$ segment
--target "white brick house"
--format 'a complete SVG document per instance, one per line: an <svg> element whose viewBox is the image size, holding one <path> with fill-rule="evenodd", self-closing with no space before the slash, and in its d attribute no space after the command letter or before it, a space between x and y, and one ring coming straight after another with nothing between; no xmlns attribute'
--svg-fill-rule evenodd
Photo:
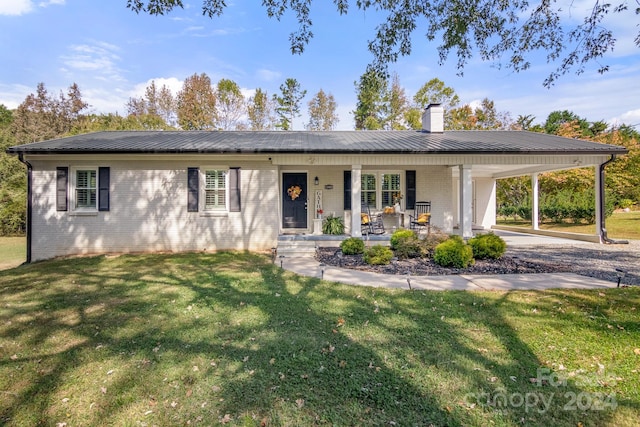
<svg viewBox="0 0 640 427"><path fill-rule="evenodd" d="M596 188L601 188L604 165L618 154L625 154L624 148L530 132L512 131L442 131L441 108L432 106L425 111L423 131L250 132L217 132L155 131L101 132L12 147L7 152L18 156L28 167L28 262L73 254L237 249L264 250L274 247L281 233L311 233L318 209L344 217L348 234L360 236L360 216L363 200L374 210L382 210L396 192L403 193L402 210L411 214L415 201L432 201L432 225L470 237L474 226L488 228L495 224L495 184L497 178L525 175L536 177L539 172L589 166L596 169Z"/></svg>

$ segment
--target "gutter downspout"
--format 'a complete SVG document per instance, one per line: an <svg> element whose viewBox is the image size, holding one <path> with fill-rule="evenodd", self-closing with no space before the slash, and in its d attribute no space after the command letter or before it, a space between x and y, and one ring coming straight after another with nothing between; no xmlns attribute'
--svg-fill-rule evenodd
<svg viewBox="0 0 640 427"><path fill-rule="evenodd" d="M26 236L27 240L26 245L26 263L31 263L32 225L32 165L27 161L23 158L23 153L19 153L18 158L20 162L24 163L27 167L27 205L26 228Z"/></svg>
<svg viewBox="0 0 640 427"><path fill-rule="evenodd" d="M600 165L599 169L600 179L600 185L598 190L600 195L600 203L598 207L599 212L600 216L600 229L601 231L600 236L601 242L608 244L628 244L629 242L625 240L613 240L609 238L608 239L605 221L605 167L616 159L616 155L612 154L610 159Z"/></svg>

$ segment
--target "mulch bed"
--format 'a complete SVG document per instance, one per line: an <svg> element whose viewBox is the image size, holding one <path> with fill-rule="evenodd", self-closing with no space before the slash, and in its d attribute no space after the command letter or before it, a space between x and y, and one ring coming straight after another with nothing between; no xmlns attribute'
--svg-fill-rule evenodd
<svg viewBox="0 0 640 427"><path fill-rule="evenodd" d="M476 260L475 264L465 269L441 267L430 259L417 258L393 261L388 265L375 266L366 264L363 260L362 255L342 255L339 248L318 248L316 258L320 262L326 265L385 274L405 275L409 274L417 276L436 275L487 274L514 274L572 272L570 265L555 262L545 261L534 262L530 260L521 259L515 256L506 255L497 260Z"/></svg>

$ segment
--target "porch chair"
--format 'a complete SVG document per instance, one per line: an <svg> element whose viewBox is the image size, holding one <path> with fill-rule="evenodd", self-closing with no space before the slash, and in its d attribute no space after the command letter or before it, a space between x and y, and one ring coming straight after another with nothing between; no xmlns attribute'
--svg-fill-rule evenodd
<svg viewBox="0 0 640 427"><path fill-rule="evenodd" d="M418 233L426 229L428 235L430 233L431 213L431 202L421 201L423 202L415 202L414 215L409 215L409 223L410 229L414 230Z"/></svg>
<svg viewBox="0 0 640 427"><path fill-rule="evenodd" d="M383 218L381 213L376 214L372 215L368 206L366 206L361 214L361 230L362 234L384 234L385 230L383 222Z"/></svg>

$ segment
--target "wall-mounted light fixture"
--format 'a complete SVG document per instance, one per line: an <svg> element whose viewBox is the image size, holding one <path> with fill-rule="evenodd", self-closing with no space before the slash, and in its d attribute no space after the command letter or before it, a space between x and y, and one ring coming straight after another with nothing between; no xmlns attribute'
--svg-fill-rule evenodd
<svg viewBox="0 0 640 427"><path fill-rule="evenodd" d="M316 176L314 179L314 183L316 186L319 185L319 178Z"/></svg>

